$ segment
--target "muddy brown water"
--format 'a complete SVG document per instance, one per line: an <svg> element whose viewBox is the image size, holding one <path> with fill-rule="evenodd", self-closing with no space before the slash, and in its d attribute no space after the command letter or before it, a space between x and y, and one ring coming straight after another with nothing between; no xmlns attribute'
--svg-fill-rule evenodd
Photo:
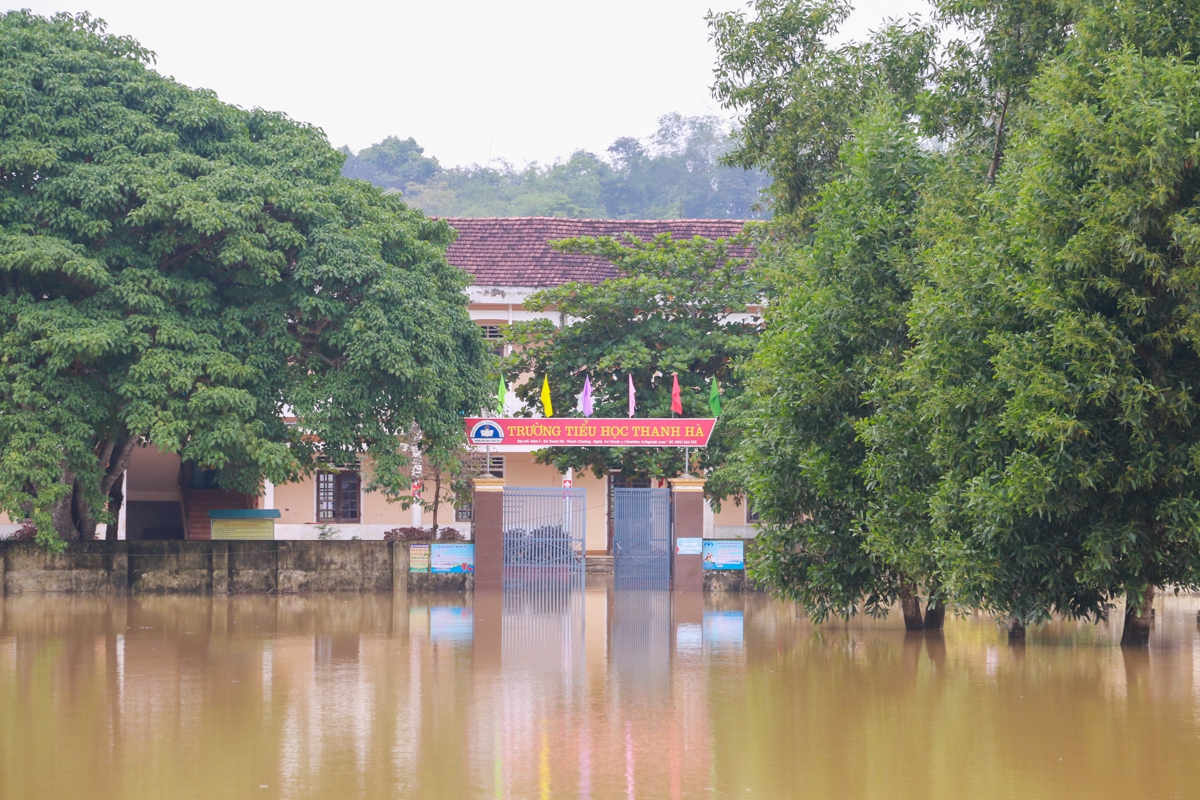
<svg viewBox="0 0 1200 800"><path fill-rule="evenodd" d="M898 619L810 625L791 606L758 594L681 598L598 586L576 595L271 596L92 598L65 596L11 596L0 603L0 798L29 798L625 798L1200 798L1200 597L1162 597L1149 651L1122 653L1118 625L1055 623L1031 630L1027 647L1010 649L992 621L981 617L949 619L943 636L905 636Z"/></svg>

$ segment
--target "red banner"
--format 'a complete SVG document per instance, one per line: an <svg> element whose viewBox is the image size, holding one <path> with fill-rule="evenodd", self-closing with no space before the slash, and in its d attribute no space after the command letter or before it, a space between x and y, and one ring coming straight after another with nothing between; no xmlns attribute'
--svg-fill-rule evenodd
<svg viewBox="0 0 1200 800"><path fill-rule="evenodd" d="M683 419L638 419L553 418L547 419L508 418L466 418L466 431L469 442L476 445L577 446L703 447L708 444L716 419L711 418Z"/></svg>

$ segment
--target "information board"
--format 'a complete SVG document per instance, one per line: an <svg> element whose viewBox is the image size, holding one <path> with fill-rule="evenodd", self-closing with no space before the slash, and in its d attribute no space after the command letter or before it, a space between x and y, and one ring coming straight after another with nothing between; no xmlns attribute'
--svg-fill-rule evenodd
<svg viewBox="0 0 1200 800"><path fill-rule="evenodd" d="M707 570L741 570L745 568L744 559L744 540L737 539L735 540L704 540L703 545L703 567Z"/></svg>
<svg viewBox="0 0 1200 800"><path fill-rule="evenodd" d="M465 422L468 441L474 445L599 446L703 447L707 445L715 424L715 418L608 418L542 418L467 418Z"/></svg>
<svg viewBox="0 0 1200 800"><path fill-rule="evenodd" d="M474 545L470 543L436 543L431 545L430 572L437 574L466 573L473 572L474 556Z"/></svg>
<svg viewBox="0 0 1200 800"><path fill-rule="evenodd" d="M210 520L211 528L211 540L274 540L274 519L266 518L219 518Z"/></svg>
<svg viewBox="0 0 1200 800"><path fill-rule="evenodd" d="M676 555L701 555L702 551L703 539L699 537L681 537L676 540Z"/></svg>
<svg viewBox="0 0 1200 800"><path fill-rule="evenodd" d="M412 544L409 551L410 565L410 572L417 573L428 573L430 570L430 544Z"/></svg>

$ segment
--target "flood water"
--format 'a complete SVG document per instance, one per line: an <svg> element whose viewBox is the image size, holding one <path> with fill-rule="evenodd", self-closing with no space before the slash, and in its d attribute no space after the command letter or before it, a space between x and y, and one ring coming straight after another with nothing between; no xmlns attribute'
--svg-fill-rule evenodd
<svg viewBox="0 0 1200 800"><path fill-rule="evenodd" d="M758 594L681 598L595 586L582 593L550 596L379 595L87 598L67 596L11 596L0 602L0 792L3 798L667 798L1156 798L1200 796L1200 597L1162 598L1150 651L1127 654L1115 646L1119 625L1056 623L1031 631L1028 646L1012 650L988 618L948 619L944 637L906 636L898 619L812 626L787 605Z"/></svg>

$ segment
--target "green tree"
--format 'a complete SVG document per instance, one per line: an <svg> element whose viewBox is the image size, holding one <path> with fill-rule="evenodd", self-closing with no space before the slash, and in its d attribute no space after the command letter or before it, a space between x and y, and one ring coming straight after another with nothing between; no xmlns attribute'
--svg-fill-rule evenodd
<svg viewBox="0 0 1200 800"><path fill-rule="evenodd" d="M996 188L949 217L943 239L929 257L928 286L913 302L914 351L904 367L940 475L928 504L943 544L945 574L958 598L1012 617L1014 629L1056 613L1103 617L1116 597L1126 598L1124 645L1148 642L1148 608L1157 586L1196 587L1200 578L1200 498L1193 479L1200 447L1196 389L1200 368L1196 345L1200 306L1197 237L1197 127L1200 123L1197 10L1192 4L1094 5L1087 7L1064 54L1047 65L1037 80Z"/></svg>
<svg viewBox="0 0 1200 800"><path fill-rule="evenodd" d="M855 426L876 410L870 392L880 377L896 370L909 346L906 317L913 287L920 280L914 226L927 159L918 147L914 130L885 96L856 127L852 143L841 151L840 174L826 185L813 209L812 241L786 261L766 317L767 327L759 348L743 371L747 386L738 420L745 426L732 468L739 472L765 525L752 552L751 570L755 578L801 603L818 622L831 614L853 614L858 607L880 615L899 597L909 630L925 627L917 598L918 582L936 586L933 566L921 559L888 557L867 547L863 531L872 496L862 471L867 452ZM940 627L941 604L935 588L930 601L930 627Z"/></svg>
<svg viewBox="0 0 1200 800"><path fill-rule="evenodd" d="M549 376L555 410L573 415L586 375L592 383L596 417L626 417L629 375L637 388L637 417L670 418L673 375L679 375L684 417L709 417L710 380L717 378L724 398L735 398L740 391L732 366L754 348L759 326L746 309L762 301L763 289L746 269L750 240L673 239L667 233L646 241L635 237L570 239L554 243L561 250L605 258L616 266L619 276L597 285L570 283L537 292L525 302L530 311L555 311L571 323L561 327L546 319L512 324L507 335L515 350L505 361L505 373L516 394L532 410L538 410L542 376ZM563 469L591 470L599 476L614 468L636 477L667 477L684 473L684 452L674 449L626 448L548 448L538 452L537 459ZM708 468L725 447L719 425L711 446L696 456L693 467Z"/></svg>
<svg viewBox="0 0 1200 800"><path fill-rule="evenodd" d="M340 151L347 157L341 173L345 176L366 180L378 186L403 192L411 185L426 183L440 171L440 166L436 158L425 157L423 148L411 137L404 140L391 136L376 144L362 150L357 154L352 154L347 146Z"/></svg>
<svg viewBox="0 0 1200 800"><path fill-rule="evenodd" d="M459 414L482 407L489 359L465 308L466 277L443 258L453 232L366 183L340 177L343 156L330 148L320 131L277 114L224 105L210 92L187 89L147 68L152 55L131 39L106 34L102 23L85 15L42 17L16 11L0 17L0 257L0 507L12 517L32 516L44 545L93 536L98 523L113 519L109 503L134 447L151 443L217 473L221 487L255 493L264 477L282 483L312 469L317 450L339 463L364 454L374 465L373 485L393 495L407 489L398 434L415 422L433 440L461 435ZM300 419L294 427L282 421L288 411Z"/></svg>

